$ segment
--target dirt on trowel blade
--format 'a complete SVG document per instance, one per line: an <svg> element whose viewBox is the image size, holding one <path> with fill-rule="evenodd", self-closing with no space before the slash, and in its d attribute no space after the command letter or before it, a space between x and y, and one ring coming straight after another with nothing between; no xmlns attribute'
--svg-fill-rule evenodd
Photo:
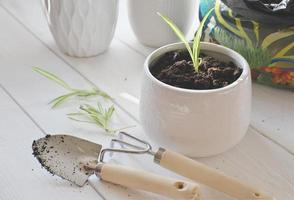
<svg viewBox="0 0 294 200"><path fill-rule="evenodd" d="M44 168L53 175L57 175L78 185L83 186L87 180L89 176L94 173L93 166L97 165L98 161L99 154L101 149L101 145L77 138L72 136L62 135L46 135L45 137L35 141L34 140L32 146L33 154Z"/></svg>

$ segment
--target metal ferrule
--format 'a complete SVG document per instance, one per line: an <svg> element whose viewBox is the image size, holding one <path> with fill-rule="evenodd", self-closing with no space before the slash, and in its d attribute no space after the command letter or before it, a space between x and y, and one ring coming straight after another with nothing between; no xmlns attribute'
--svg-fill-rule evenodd
<svg viewBox="0 0 294 200"><path fill-rule="evenodd" d="M100 177L104 163L98 163L96 167L95 168L95 174Z"/></svg>
<svg viewBox="0 0 294 200"><path fill-rule="evenodd" d="M158 164L160 164L160 162L164 152L167 151L163 148L159 148L159 150L155 153L154 158L154 162Z"/></svg>

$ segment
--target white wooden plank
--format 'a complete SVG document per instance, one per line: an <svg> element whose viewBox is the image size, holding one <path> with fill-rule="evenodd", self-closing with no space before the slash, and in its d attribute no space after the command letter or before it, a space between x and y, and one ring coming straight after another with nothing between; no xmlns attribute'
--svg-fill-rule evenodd
<svg viewBox="0 0 294 200"><path fill-rule="evenodd" d="M251 123L256 129L280 144L285 147L294 155L294 133L293 135L294 127L294 102L293 104L294 97L294 93L292 92L279 89L269 88L270 87L254 84L253 93L253 103L252 118Z"/></svg>
<svg viewBox="0 0 294 200"><path fill-rule="evenodd" d="M116 38L113 42L110 49L111 53L107 53L102 56L85 60L80 60L67 57L60 53L55 44L47 26L42 10L40 1L29 0L25 1L15 0L2 0L2 4L21 21L35 34L54 51L68 62L74 66L93 80L99 80L100 87L106 88L109 92L119 96L122 93L127 93L136 97L139 97L139 91L140 75L145 56L154 49L145 47L139 44L131 30L128 21L126 6L126 0L121 0L120 16L116 33ZM293 92L278 90L254 84L253 87L253 102L252 125L266 136L274 140L285 148L294 155L294 136L291 131L294 130L294 106L292 102L293 96ZM116 100L125 107L129 107L129 112L136 116L138 112L134 106L122 98ZM132 52L126 45L132 49ZM103 69L107 67L108 71Z"/></svg>
<svg viewBox="0 0 294 200"><path fill-rule="evenodd" d="M0 23L6 21L7 23L7 32L0 33L0 38L1 42L7 41L7 48L0 53L3 57L0 62L1 63L0 72L0 83L2 83L10 90L12 95L19 99L20 103L40 125L47 133L71 133L77 136L100 143L107 147L110 143L110 137L105 135L102 131L93 126L78 124L65 118L67 113L75 111L73 104L77 105L77 102L72 102L68 105L52 111L47 104L49 99L55 96L62 94L63 90L59 90L56 85L38 75L31 70L31 66L40 65L44 66L51 63L52 65L51 70L56 70L67 76L66 80L72 85L80 87L86 86L86 82L77 74L53 54L37 40L32 37L31 34L25 31L0 8ZM159 197L152 194L130 190L101 182L97 177L92 177L90 185L107 199L118 199L122 200L131 199L158 199ZM115 116L116 126L126 125L130 120L126 120L126 115L121 112ZM42 136L36 136L33 138L31 137L27 140L31 143L35 139ZM61 181L57 184L67 184L67 181ZM3 130L9 131L8 127L3 127ZM15 194L20 194L25 191L21 190ZM44 169L41 174L48 174ZM12 183L9 183L10 188L14 187ZM5 179L10 180L9 176L5 176ZM25 50L30 47L30 51ZM6 66L10 66L8 71ZM66 75L68 70L70 73ZM9 126L13 126L10 122ZM20 34L20 37L15 37Z"/></svg>
<svg viewBox="0 0 294 200"><path fill-rule="evenodd" d="M21 32L21 28L16 26L12 20L8 28L10 34L5 36L2 40L11 44L1 53L7 57L10 55L17 57L25 54L27 64L23 64L24 60L16 60L11 57L4 60L1 66L9 64L12 68L11 71L17 71L23 76L19 77L23 86L20 87L12 82L8 77L14 75L2 69L0 73L2 75L0 79L3 83L34 117L37 120L44 120L39 122L50 130L56 127L74 132L81 131L80 134L86 137L91 137L90 134L85 133L79 126L73 127L69 124L63 126L59 124L55 124L57 121L62 124L66 121L58 117L67 112L61 109L55 112L47 112L44 104L46 99L62 91L57 91L55 86L29 73L31 64L37 63L42 65L56 73L66 76L67 81L74 83L78 86L82 86L86 84L77 74L69 69L67 65L63 63L47 51L36 40L26 33L20 36L18 40L13 41L17 33ZM217 157L204 159L202 161L231 175L238 175L238 177L247 181L277 196L282 199L293 199L293 174L291 169L294 167L293 161L293 157L263 137L250 130L249 133L239 146L227 153ZM138 165L149 170L160 171L160 173L168 173L146 163L146 159L138 158L137 162L131 161L127 164L134 165ZM94 72L98 74L96 70L101 70L100 73L108 73L109 67L103 71L99 68L91 68L88 65L87 70L88 77L98 85L103 84L99 79L89 75ZM221 195L204 188L207 199L229 199ZM81 60L70 59L70 62L79 69L78 66L83 64ZM143 136L140 129L137 129L132 132ZM108 60L111 56L110 55L116 49L109 49ZM31 51L27 52L23 49L30 47ZM39 115L40 112L45 113L52 116L43 115ZM42 83L35 86L31 83ZM106 59L103 54L100 59ZM90 182L94 185L99 182ZM22 92L25 87L27 92ZM280 169L280 163L284 163ZM130 118L125 120L131 122ZM99 135L97 141L101 140ZM134 52L131 58L135 57ZM125 162L119 158L120 162ZM112 91L116 91L115 87ZM88 62L88 59L83 62ZM31 97L34 93L34 98ZM96 139L93 136L92 140ZM51 61L54 66L49 62ZM134 81L133 84L138 82ZM32 82L26 85L30 81Z"/></svg>
<svg viewBox="0 0 294 200"><path fill-rule="evenodd" d="M0 137L0 155L1 159L0 172L0 200L23 200L42 199L46 200L53 199L59 200L66 199L78 200L83 199L93 199L97 200L101 199L93 188L88 185L88 184L81 188L74 186L56 177L53 177L42 168L38 162L32 155L31 145L33 140L44 135L36 126L9 97L0 87L0 110L1 114L0 127L1 132Z"/></svg>

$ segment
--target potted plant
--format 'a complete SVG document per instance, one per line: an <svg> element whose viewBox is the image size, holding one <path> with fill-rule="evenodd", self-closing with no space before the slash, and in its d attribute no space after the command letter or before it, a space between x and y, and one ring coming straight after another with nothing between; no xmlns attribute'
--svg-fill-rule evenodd
<svg viewBox="0 0 294 200"><path fill-rule="evenodd" d="M179 40L173 33L165 23L157 16L157 12L163 13L169 16L178 24L179 28L183 31L186 36L193 25L193 21L196 16L197 11L196 11L199 1L195 0L128 0L128 14L130 23L135 35L140 42L145 45L153 47L159 47L171 43L179 41Z"/></svg>
<svg viewBox="0 0 294 200"><path fill-rule="evenodd" d="M201 157L213 155L221 153L233 147L244 137L250 122L251 102L251 80L249 67L247 61L238 53L226 47L210 43L200 42L203 26L211 11L205 17L201 23L195 36L193 44L188 42L180 30L171 20L166 17L161 15L164 20L170 25L176 34L183 42L164 46L156 50L147 57L144 66L144 74L141 91L140 108L140 116L143 128L152 140L166 147L192 157Z"/></svg>
<svg viewBox="0 0 294 200"><path fill-rule="evenodd" d="M43 0L44 2L45 12L51 32L58 46L62 52L70 56L79 57L91 57L102 53L107 50L113 38L117 20L118 12L118 0L91 0L87 1L81 0Z"/></svg>

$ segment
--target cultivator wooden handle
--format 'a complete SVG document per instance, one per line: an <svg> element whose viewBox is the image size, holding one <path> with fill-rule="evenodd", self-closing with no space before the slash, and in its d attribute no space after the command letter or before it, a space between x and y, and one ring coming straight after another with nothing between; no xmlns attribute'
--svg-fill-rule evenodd
<svg viewBox="0 0 294 200"><path fill-rule="evenodd" d="M199 183L206 185L224 193L230 196L240 200L274 200L275 198L265 195L255 188L243 183L236 179L228 176L218 171L196 161L174 152L166 150L161 148L155 155L155 162L168 169L193 180Z"/></svg>
<svg viewBox="0 0 294 200"><path fill-rule="evenodd" d="M98 175L105 181L124 186L134 189L142 190L155 193L177 200L200 200L201 198L198 185L195 183L169 178L162 176L157 175L152 173L115 164L98 164Z"/></svg>

